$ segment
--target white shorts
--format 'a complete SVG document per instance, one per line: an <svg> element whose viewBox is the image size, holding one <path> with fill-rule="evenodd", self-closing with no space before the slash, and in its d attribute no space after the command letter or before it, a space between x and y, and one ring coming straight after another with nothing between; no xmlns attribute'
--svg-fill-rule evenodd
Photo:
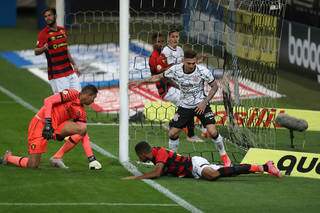
<svg viewBox="0 0 320 213"><path fill-rule="evenodd" d="M180 98L180 90L174 87L170 87L167 93L164 97L163 99L166 101L167 101L171 102L177 106L178 106L178 105Z"/></svg>
<svg viewBox="0 0 320 213"><path fill-rule="evenodd" d="M202 170L207 167L211 167L212 169L217 170L222 167L221 165L211 164L208 161L208 160L202 157L197 156L193 156L195 157L192 157L192 164L193 166L192 173L195 179L198 179L202 177Z"/></svg>
<svg viewBox="0 0 320 213"><path fill-rule="evenodd" d="M68 76L55 79L50 80L49 82L51 86L53 93L56 93L60 92L65 89L74 89L80 92L81 91L81 87L79 78L76 73L74 73Z"/></svg>

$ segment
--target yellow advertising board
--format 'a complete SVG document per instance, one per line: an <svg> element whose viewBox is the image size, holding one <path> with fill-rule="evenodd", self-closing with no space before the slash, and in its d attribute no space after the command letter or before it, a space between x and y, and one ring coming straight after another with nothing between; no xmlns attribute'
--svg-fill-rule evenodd
<svg viewBox="0 0 320 213"><path fill-rule="evenodd" d="M281 170L283 175L284 174L289 176L302 177L315 178L320 179L320 154L288 151L274 150L265 149L251 148L247 153L241 163L254 164L263 164L269 160L273 160L277 168Z"/></svg>
<svg viewBox="0 0 320 213"><path fill-rule="evenodd" d="M234 111L234 116L239 126L243 125L252 127L253 126L259 126L280 128L282 126L278 125L274 126L273 123L274 120L279 113L285 113L289 115L297 118L306 120L308 123L308 131L320 131L320 111L306 110L294 109L264 108L260 108L252 107L245 111L239 109ZM176 109L174 105L168 102L163 102L160 101L156 102L149 102L145 104L145 108L144 112L148 120L157 121L167 122L171 120L175 113ZM223 105L211 105L212 110L215 114L216 124L219 125L225 125L227 121L227 114ZM244 119L246 122L242 123Z"/></svg>

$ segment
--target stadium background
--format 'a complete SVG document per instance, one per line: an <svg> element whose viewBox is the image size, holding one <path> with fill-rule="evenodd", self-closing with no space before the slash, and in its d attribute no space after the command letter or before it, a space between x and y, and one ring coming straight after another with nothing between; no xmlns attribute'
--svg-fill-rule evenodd
<svg viewBox="0 0 320 213"><path fill-rule="evenodd" d="M105 166L103 171L97 173L89 172L85 169L87 164L80 148L65 156L66 160L73 168L69 171L58 171L49 167L47 160L50 154L44 155L43 168L39 171L32 171L22 170L12 167L1 167L1 201L0 210L12 212L38 211L55 212L59 210L66 211L97 212L107 208L114 212L127 211L138 212L186 211L167 198L143 183L138 181L129 182L120 180L120 178L129 175L116 160L97 154ZM319 184L318 180L289 177L279 181L266 176L260 177L245 176L213 183L208 183L203 181L183 180L166 178L156 181L204 211L208 213L212 209L225 212L252 212L258 210L264 212L285 212L295 210L303 212L316 212L319 206L317 202ZM276 101L277 107L319 111L319 88L317 72L286 63L285 56L289 55L284 44L281 50L284 60L280 59L280 66L278 92L286 96ZM26 129L29 119L33 116L32 112L19 105L10 97L2 92L0 101L1 105L1 127L2 131L0 151L3 152L7 149L11 149L20 154L25 154ZM0 63L1 72L0 85L37 108L42 105L42 99L50 94L50 89L46 83L23 69L17 67L1 58ZM38 30L37 26L38 22L35 9L18 8L16 27L9 28L5 27L0 29L1 35L1 52L31 49L34 48ZM279 129L277 133L277 149L320 153L320 142L319 129L296 134L294 149L290 148L288 130ZM115 155L118 153L118 129L112 126L90 126L90 134L92 141ZM292 26L301 26L305 33L301 35L301 39L307 39L308 26L312 22L297 23L298 12L307 13L293 2L288 8L294 16L287 15L287 23L291 22ZM92 10L103 7L116 9L118 5L107 5L98 1L90 1L90 5L83 2L69 1L73 12L80 10ZM8 205L12 203L40 203L78 203L79 205L68 206L64 205L44 206L40 207L29 205ZM170 204L167 206L126 206L126 203L136 204L143 203L155 203ZM311 37L313 42L317 42L316 37L318 28L312 28ZM107 207L97 203L117 203L120 205ZM60 144L51 143L49 149L55 150ZM140 132L134 136L134 141L138 141L142 137ZM90 120L94 121L96 115L92 113ZM131 6L138 5L138 2L131 1ZM154 131L145 127L145 132ZM315 5L313 13L319 9ZM149 168L138 167L143 171ZM92 203L97 205L87 205L83 203ZM313 27L317 27L316 22L313 22ZM306 139L305 147L301 146ZM40 195L41 190L47 192ZM135 159L132 152L131 158ZM301 112L300 117L305 116ZM282 44L288 43L283 40ZM112 117L106 119L116 119Z"/></svg>

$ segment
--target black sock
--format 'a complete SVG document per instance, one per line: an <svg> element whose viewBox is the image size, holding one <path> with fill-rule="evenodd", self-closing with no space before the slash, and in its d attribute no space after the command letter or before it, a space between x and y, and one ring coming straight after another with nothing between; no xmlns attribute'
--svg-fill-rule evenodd
<svg viewBox="0 0 320 213"><path fill-rule="evenodd" d="M195 134L194 129L195 127L194 122L192 119L189 123L188 121L186 128L187 126L187 133L188 137L193 137Z"/></svg>
<svg viewBox="0 0 320 213"><path fill-rule="evenodd" d="M263 170L266 172L268 172L268 167L265 163L263 166Z"/></svg>
<svg viewBox="0 0 320 213"><path fill-rule="evenodd" d="M220 174L220 177L229 177L236 176L242 174L247 174L251 173L250 170L251 165L247 164L243 164L241 165L237 165L230 167L223 167L219 169L218 170Z"/></svg>

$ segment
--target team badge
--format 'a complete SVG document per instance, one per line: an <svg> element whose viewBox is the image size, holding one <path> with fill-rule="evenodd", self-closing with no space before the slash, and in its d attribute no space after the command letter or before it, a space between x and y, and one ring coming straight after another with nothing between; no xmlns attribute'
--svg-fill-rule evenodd
<svg viewBox="0 0 320 213"><path fill-rule="evenodd" d="M66 94L67 96L68 92L67 90L63 90L62 92L65 96Z"/></svg>
<svg viewBox="0 0 320 213"><path fill-rule="evenodd" d="M208 112L204 115L205 117L206 118L212 119L214 116L213 112Z"/></svg>
<svg viewBox="0 0 320 213"><path fill-rule="evenodd" d="M162 66L161 65L157 65L157 69L159 72L162 68Z"/></svg>
<svg viewBox="0 0 320 213"><path fill-rule="evenodd" d="M174 118L173 116L173 121L178 121L178 120L180 116L178 113L175 113Z"/></svg>
<svg viewBox="0 0 320 213"><path fill-rule="evenodd" d="M35 150L36 146L36 144L31 144L31 149L34 150Z"/></svg>

